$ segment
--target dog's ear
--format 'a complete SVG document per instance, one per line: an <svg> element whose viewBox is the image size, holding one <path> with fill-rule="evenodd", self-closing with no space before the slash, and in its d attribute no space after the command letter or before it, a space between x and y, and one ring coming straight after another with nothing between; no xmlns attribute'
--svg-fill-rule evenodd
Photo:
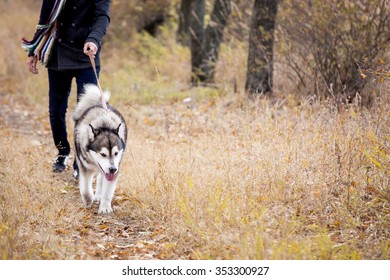
<svg viewBox="0 0 390 280"><path fill-rule="evenodd" d="M92 125L90 123L89 125L91 128L92 132L95 138L99 133L101 132L97 129L94 129Z"/></svg>
<svg viewBox="0 0 390 280"><path fill-rule="evenodd" d="M117 135L119 136L119 131L120 127L122 124L121 122L115 130L114 130Z"/></svg>

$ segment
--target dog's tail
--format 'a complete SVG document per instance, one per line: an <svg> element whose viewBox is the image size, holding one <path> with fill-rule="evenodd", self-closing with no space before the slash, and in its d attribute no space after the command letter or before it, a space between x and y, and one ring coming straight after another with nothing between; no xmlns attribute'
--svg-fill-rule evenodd
<svg viewBox="0 0 390 280"><path fill-rule="evenodd" d="M100 105L102 105L101 100L101 94L99 88L94 84L87 84L85 85L84 86L84 93L81 95L76 107L75 111L72 117L74 121L76 121L80 119L80 118L87 109L93 106ZM105 101L108 102L110 95L108 91L104 91L103 93Z"/></svg>

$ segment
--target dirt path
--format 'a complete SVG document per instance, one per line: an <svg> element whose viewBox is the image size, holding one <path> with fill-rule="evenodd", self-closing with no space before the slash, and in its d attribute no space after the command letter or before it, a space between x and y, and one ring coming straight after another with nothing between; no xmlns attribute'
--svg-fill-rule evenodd
<svg viewBox="0 0 390 280"><path fill-rule="evenodd" d="M140 203L136 198L130 196L118 189L113 204L115 215L98 215L96 203L90 210L82 207L77 184L72 177L70 169L64 173L53 177L53 185L59 182L67 187L61 190L65 195L71 196L73 201L80 204L80 210L83 214L76 227L57 228L53 234L62 238L65 247L71 248L67 254L59 258L74 259L163 259L169 257L169 243L162 227L154 225L149 220L141 220L137 217L133 217L131 213L131 205L136 205ZM12 95L0 94L0 128L6 128L9 133L27 135L31 138L32 144L44 147L45 154L52 155L52 144L50 128L48 125L47 112L42 105L35 108L29 108Z"/></svg>

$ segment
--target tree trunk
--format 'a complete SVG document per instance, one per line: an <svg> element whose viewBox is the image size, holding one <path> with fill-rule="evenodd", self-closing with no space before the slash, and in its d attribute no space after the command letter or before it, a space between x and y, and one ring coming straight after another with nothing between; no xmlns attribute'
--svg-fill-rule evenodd
<svg viewBox="0 0 390 280"><path fill-rule="evenodd" d="M220 50L220 46L223 39L223 32L226 25L229 17L231 13L231 0L216 0L214 4L213 11L211 16L211 20L207 27L205 34L204 49L204 56L200 67L202 75L199 78L201 81L209 84L214 83L215 76L215 72L216 64L218 60Z"/></svg>
<svg viewBox="0 0 390 280"><path fill-rule="evenodd" d="M251 22L249 44L247 75L245 87L246 91L252 94L271 93L273 84L273 53L274 33L278 2L277 0L255 0Z"/></svg>
<svg viewBox="0 0 390 280"><path fill-rule="evenodd" d="M182 0L180 5L179 16L179 24L177 34L177 40L180 44L184 45L189 46L189 32L190 24L191 6L191 2L193 2L193 0Z"/></svg>
<svg viewBox="0 0 390 280"><path fill-rule="evenodd" d="M204 20L205 12L205 0L192 0L191 7L191 13L189 21L190 23L190 31L189 29L190 35L191 53L192 75L191 80L194 85L199 81L198 77L203 57L204 30L203 24Z"/></svg>
<svg viewBox="0 0 390 280"><path fill-rule="evenodd" d="M190 25L191 52L192 64L192 82L194 85L205 84L214 84L215 70L216 63L218 59L220 47L223 37L223 31L226 25L231 12L231 0L216 0L212 12L210 22L206 30L204 30L203 21L204 20L205 8L204 0L192 0L191 10Z"/></svg>

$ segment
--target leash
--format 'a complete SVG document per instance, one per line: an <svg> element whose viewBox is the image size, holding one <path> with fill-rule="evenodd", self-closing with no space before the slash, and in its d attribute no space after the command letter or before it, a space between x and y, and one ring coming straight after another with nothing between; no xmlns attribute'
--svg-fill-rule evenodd
<svg viewBox="0 0 390 280"><path fill-rule="evenodd" d="M101 99L102 105L104 109L107 109L107 105L103 95L103 91L100 85L97 73L94 57L93 51L91 50L89 50L88 55L90 59L92 67L94 71L97 82L97 85L100 91L101 95Z"/></svg>

